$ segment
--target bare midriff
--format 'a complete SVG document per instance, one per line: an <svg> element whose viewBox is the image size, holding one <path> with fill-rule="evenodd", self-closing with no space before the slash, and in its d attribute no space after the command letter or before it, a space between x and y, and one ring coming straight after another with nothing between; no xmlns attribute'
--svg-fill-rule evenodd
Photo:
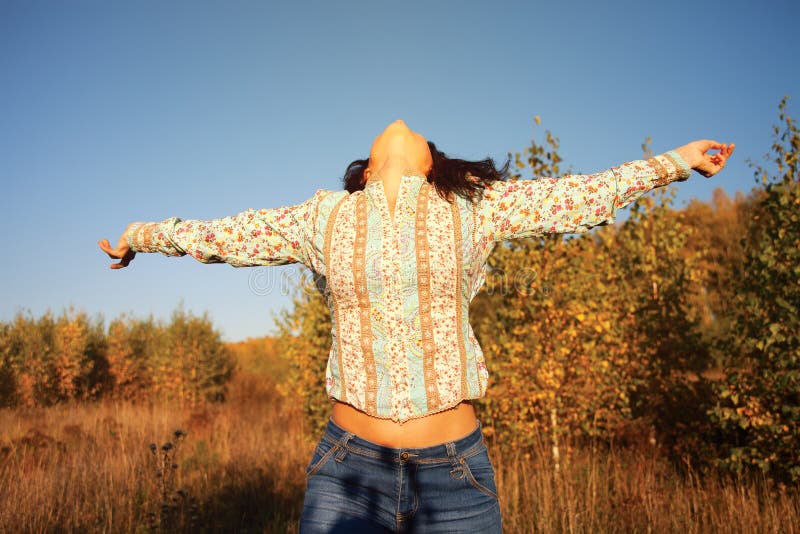
<svg viewBox="0 0 800 534"><path fill-rule="evenodd" d="M422 448L457 440L468 435L477 428L477 418L472 404L467 400L450 409L400 423L391 420L373 417L345 403L335 402L333 408L333 421L342 428L372 443L393 448Z"/></svg>

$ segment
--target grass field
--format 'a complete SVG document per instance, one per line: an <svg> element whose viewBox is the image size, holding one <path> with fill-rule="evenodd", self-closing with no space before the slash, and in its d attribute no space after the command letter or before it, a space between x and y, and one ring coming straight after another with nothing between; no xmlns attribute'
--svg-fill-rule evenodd
<svg viewBox="0 0 800 534"><path fill-rule="evenodd" d="M33 532L297 532L305 482L303 472L313 450L313 437L303 426L303 418L262 379L252 375L238 375L231 389L233 396L224 404L183 409L169 405L137 405L121 402L0 411L0 533ZM724 532L800 532L800 499L795 491L776 492L760 481L728 481L718 478L681 477L653 451L610 450L573 450L563 456L559 472L554 470L545 453L526 458L502 456L498 448L489 450L496 469L505 532L670 532L693 533ZM180 428L186 435L174 434Z"/></svg>

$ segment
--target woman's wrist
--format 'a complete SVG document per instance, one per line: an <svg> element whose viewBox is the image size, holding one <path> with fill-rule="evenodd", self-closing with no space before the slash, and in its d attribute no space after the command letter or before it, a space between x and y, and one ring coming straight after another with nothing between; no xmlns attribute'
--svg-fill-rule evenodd
<svg viewBox="0 0 800 534"><path fill-rule="evenodd" d="M685 145L670 151L676 153L685 161L689 168L694 169L699 163L696 158L694 153Z"/></svg>
<svg viewBox="0 0 800 534"><path fill-rule="evenodd" d="M148 223L144 222L134 222L128 226L124 234L129 248L135 252L148 252L147 247L148 243L147 226Z"/></svg>
<svg viewBox="0 0 800 534"><path fill-rule="evenodd" d="M677 181L684 181L690 177L693 167L679 151L675 150L670 150L663 155L670 161L675 168L675 171L678 175Z"/></svg>
<svg viewBox="0 0 800 534"><path fill-rule="evenodd" d="M661 187L677 181L685 181L691 174L691 169L679 153L673 151L669 151L646 160L652 170L651 183L651 187Z"/></svg>

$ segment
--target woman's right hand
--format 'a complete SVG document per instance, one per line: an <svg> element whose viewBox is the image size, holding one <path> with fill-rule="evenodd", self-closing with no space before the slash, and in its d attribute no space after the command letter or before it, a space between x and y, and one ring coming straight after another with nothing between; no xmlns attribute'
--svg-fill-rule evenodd
<svg viewBox="0 0 800 534"><path fill-rule="evenodd" d="M112 248L108 240L106 239L101 239L98 244L102 250L108 254L111 259L120 259L119 263L112 263L110 266L111 269L120 269L128 266L128 265L134 258L136 253L130 249L126 236L129 226L118 240L116 248Z"/></svg>
<svg viewBox="0 0 800 534"><path fill-rule="evenodd" d="M724 167L727 160L733 152L735 147L733 143L727 144L719 143L712 140L698 140L675 149L675 150L686 162L689 166L707 178L711 177L720 171ZM713 154L708 154L709 150L718 150L718 152Z"/></svg>

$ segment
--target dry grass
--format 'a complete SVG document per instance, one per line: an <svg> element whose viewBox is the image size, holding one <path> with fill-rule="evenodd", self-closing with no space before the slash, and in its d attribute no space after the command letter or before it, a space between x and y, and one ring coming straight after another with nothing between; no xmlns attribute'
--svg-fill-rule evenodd
<svg viewBox="0 0 800 534"><path fill-rule="evenodd" d="M679 476L672 466L657 456L655 452L578 451L556 472L549 461L537 462L519 458L505 458L495 449L493 462L497 468L497 479L504 510L504 525L508 532L576 532L708 533L713 532L778 533L800 533L800 498L796 491L771 490L765 481L736 482L714 477Z"/></svg>
<svg viewBox="0 0 800 534"><path fill-rule="evenodd" d="M166 494L173 522L190 530L256 532L296 532L304 485L302 473L313 447L303 437L302 418L281 406L277 396L258 387L254 379L240 377L232 389L236 394L228 404L190 410L163 406L140 406L123 402L29 410L2 410L0 418L0 532L37 532L70 531L125 532L149 531L151 512L161 519L162 492L157 459L162 457L162 444L174 441L174 431L181 428L188 433L175 458L175 483ZM199 528L188 529L191 514L196 515ZM150 452L149 443L157 443L157 456ZM185 488L185 498L175 492Z"/></svg>
<svg viewBox="0 0 800 534"><path fill-rule="evenodd" d="M302 425L302 418L257 377L238 376L232 389L235 395L227 404L190 410L164 406L142 406L121 402L36 409L0 411L0 532L148 532L153 521L175 531L240 532L296 532L304 487L303 470L314 448ZM574 451L557 474L547 460L502 456L498 448L490 451L496 469L506 532L755 532L800 532L800 499L795 492L771 492L764 483L678 477L670 466L650 453ZM166 458L166 472L157 477L158 458ZM180 446L165 453L160 447L167 441ZM175 429L187 431L187 438L175 440ZM155 456L148 447L153 441L158 445Z"/></svg>

